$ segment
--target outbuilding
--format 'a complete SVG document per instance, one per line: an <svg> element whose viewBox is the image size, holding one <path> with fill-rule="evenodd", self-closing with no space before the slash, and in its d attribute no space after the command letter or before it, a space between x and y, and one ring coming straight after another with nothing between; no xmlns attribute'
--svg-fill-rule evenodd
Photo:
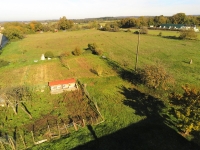
<svg viewBox="0 0 200 150"><path fill-rule="evenodd" d="M70 78L72 79L60 80L49 82L50 90L51 90L51 94L55 94L62 93L64 91L73 91L78 89L78 85L77 87L76 80L74 78Z"/></svg>

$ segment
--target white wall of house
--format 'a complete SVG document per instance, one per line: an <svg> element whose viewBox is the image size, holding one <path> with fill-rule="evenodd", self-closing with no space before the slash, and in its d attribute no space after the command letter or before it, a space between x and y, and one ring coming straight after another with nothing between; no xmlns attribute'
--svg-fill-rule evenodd
<svg viewBox="0 0 200 150"><path fill-rule="evenodd" d="M51 91L54 91L64 89L62 90L72 88L76 87L76 83L71 83L69 84L63 84L51 86Z"/></svg>

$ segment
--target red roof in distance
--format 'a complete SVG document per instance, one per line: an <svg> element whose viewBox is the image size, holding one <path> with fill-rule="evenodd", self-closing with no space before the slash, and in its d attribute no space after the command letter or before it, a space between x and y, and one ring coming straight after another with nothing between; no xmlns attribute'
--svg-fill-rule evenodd
<svg viewBox="0 0 200 150"><path fill-rule="evenodd" d="M49 82L49 86L51 86L63 84L75 83L77 81L73 78L70 79L62 80L61 80Z"/></svg>

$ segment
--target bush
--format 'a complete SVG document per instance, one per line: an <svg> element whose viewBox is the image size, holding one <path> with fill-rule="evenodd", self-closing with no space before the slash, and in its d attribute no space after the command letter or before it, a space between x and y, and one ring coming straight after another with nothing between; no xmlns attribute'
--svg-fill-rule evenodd
<svg viewBox="0 0 200 150"><path fill-rule="evenodd" d="M0 68L5 66L9 65L9 62L4 60L0 59Z"/></svg>
<svg viewBox="0 0 200 150"><path fill-rule="evenodd" d="M94 67L92 71L94 73L99 76L101 76L103 72L103 68L99 65L95 67Z"/></svg>
<svg viewBox="0 0 200 150"><path fill-rule="evenodd" d="M60 54L60 57L66 57L70 56L70 53L68 52L64 52Z"/></svg>
<svg viewBox="0 0 200 150"><path fill-rule="evenodd" d="M102 55L103 52L102 49L98 48L96 48L93 53L97 55Z"/></svg>
<svg viewBox="0 0 200 150"><path fill-rule="evenodd" d="M80 47L76 47L74 51L73 52L72 51L73 55L78 56L82 54L82 49L81 51Z"/></svg>
<svg viewBox="0 0 200 150"><path fill-rule="evenodd" d="M89 48L92 52L93 51L97 48L98 48L97 44L95 43L89 43L88 46L88 50Z"/></svg>
<svg viewBox="0 0 200 150"><path fill-rule="evenodd" d="M132 30L128 29L124 32L132 32L130 31Z"/></svg>
<svg viewBox="0 0 200 150"><path fill-rule="evenodd" d="M140 34L148 34L148 28L146 27L141 27L140 30Z"/></svg>
<svg viewBox="0 0 200 150"><path fill-rule="evenodd" d="M89 43L88 45L88 49L92 51L92 53L98 55L102 55L103 52L101 48L98 48L97 44L95 43Z"/></svg>
<svg viewBox="0 0 200 150"><path fill-rule="evenodd" d="M162 36L162 32L159 32L158 36Z"/></svg>
<svg viewBox="0 0 200 150"><path fill-rule="evenodd" d="M179 38L182 39L197 39L197 33L193 30L182 30L181 29Z"/></svg>
<svg viewBox="0 0 200 150"><path fill-rule="evenodd" d="M173 81L172 77L168 74L164 67L159 64L155 64L157 65L151 65L153 66L147 65L142 71L141 69L139 73L140 79L145 85L146 85L151 88L157 89L156 88L160 87L164 89L166 89L166 87L170 84L168 83L172 83Z"/></svg>
<svg viewBox="0 0 200 150"><path fill-rule="evenodd" d="M24 37L23 32L19 29L15 27L11 27L7 28L7 29L3 31L3 34L10 40L14 40L23 39Z"/></svg>
<svg viewBox="0 0 200 150"><path fill-rule="evenodd" d="M111 31L115 32L119 32L120 31L118 26L114 26Z"/></svg>
<svg viewBox="0 0 200 150"><path fill-rule="evenodd" d="M44 55L45 57L46 58L53 58L54 56L54 55L51 51L47 51L47 53L46 51Z"/></svg>

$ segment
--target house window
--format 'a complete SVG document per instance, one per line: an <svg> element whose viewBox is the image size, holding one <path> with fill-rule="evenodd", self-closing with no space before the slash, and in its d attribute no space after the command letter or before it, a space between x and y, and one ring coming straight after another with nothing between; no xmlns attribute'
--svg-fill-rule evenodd
<svg viewBox="0 0 200 150"><path fill-rule="evenodd" d="M56 90L58 88L55 86L51 86L51 90Z"/></svg>
<svg viewBox="0 0 200 150"><path fill-rule="evenodd" d="M68 88L67 84L64 84L62 85L64 89Z"/></svg>
<svg viewBox="0 0 200 150"><path fill-rule="evenodd" d="M62 86L61 85L57 85L57 89L62 89Z"/></svg>

